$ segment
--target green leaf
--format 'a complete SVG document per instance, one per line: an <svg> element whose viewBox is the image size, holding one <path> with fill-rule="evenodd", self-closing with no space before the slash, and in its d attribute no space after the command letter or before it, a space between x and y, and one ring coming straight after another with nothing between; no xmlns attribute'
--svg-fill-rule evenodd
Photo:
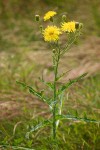
<svg viewBox="0 0 100 150"><path fill-rule="evenodd" d="M50 99L47 98L43 96L43 91L39 92L34 89L30 86L29 86L24 83L18 81L16 82L24 87L28 88L29 92L38 97L42 100L48 104L50 103Z"/></svg>
<svg viewBox="0 0 100 150"><path fill-rule="evenodd" d="M79 117L70 115L57 115L56 117L57 121L59 119L60 120L67 119L77 121L82 121L87 122L100 123L100 121L94 120L95 119L83 118Z"/></svg>
<svg viewBox="0 0 100 150"><path fill-rule="evenodd" d="M80 76L75 79L71 80L67 83L64 85L63 84L59 90L58 88L58 94L57 92L58 96L60 94L65 90L71 86L75 83L77 82L87 75L87 73L84 74Z"/></svg>
<svg viewBox="0 0 100 150"><path fill-rule="evenodd" d="M46 120L40 123L34 127L28 132L26 134L26 138L29 138L30 133L31 133L39 129L51 124L53 122L49 119L47 120Z"/></svg>
<svg viewBox="0 0 100 150"><path fill-rule="evenodd" d="M68 72L72 70L69 70L65 72L58 76L56 80L57 81L62 77L68 73Z"/></svg>
<svg viewBox="0 0 100 150"><path fill-rule="evenodd" d="M60 101L56 100L55 101L51 101L50 106L52 107Z"/></svg>
<svg viewBox="0 0 100 150"><path fill-rule="evenodd" d="M54 89L54 84L53 83L44 81L45 80L40 78L38 79L52 90Z"/></svg>
<svg viewBox="0 0 100 150"><path fill-rule="evenodd" d="M34 150L36 149L32 149L23 147L17 146L5 145L0 145L0 148L7 148L15 150L15 149L18 150Z"/></svg>
<svg viewBox="0 0 100 150"><path fill-rule="evenodd" d="M26 84L22 82L16 81L16 83L21 85L25 88L28 86Z"/></svg>

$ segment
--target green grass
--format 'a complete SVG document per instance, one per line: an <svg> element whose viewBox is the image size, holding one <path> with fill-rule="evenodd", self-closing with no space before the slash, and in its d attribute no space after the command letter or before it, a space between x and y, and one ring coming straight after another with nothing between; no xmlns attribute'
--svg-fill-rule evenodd
<svg viewBox="0 0 100 150"><path fill-rule="evenodd" d="M38 131L33 132L30 136L28 140L26 137L26 133L34 126L43 120L42 116L37 118L39 119L31 119L31 117L30 112L32 114L34 107L29 109L31 110L27 111L28 108L26 106L26 111L25 113L25 109L20 117L16 117L9 120L5 119L1 121L0 128L0 144L9 144L15 146L20 146L29 148L33 148L37 150L57 149L55 148L56 146L58 150L65 150L67 149L72 150L85 149L89 150L90 149L99 150L99 127L97 123L92 123L78 122L65 120L60 122L59 130L57 133L57 139L56 143L53 144L53 142L50 136L51 135L50 128L50 127L43 128ZM94 76L83 81L72 87L69 91L69 99L67 100L68 99L65 100L64 109L64 114L75 114L77 109L78 114L82 117L84 115L84 111L87 115L87 117L92 119L99 120L99 107L98 109L99 102L100 92L99 94L100 88L99 79L99 75ZM17 122L21 122L16 127L15 133L13 136L13 130ZM87 88L85 87L87 84ZM40 112L41 114L41 109Z"/></svg>
<svg viewBox="0 0 100 150"><path fill-rule="evenodd" d="M0 145L4 145L19 146L23 147L32 148L36 150L77 150L100 150L100 129L98 123L88 123L71 121L65 120L61 121L59 128L57 132L57 141L53 141L51 137L50 127L43 128L38 131L33 132L27 140L26 133L34 126L40 122L45 118L49 118L48 108L42 103L34 97L31 96L27 91L28 90L23 89L16 84L16 80L25 82L40 89L40 88L44 87L39 83L37 79L43 72L47 72L47 75L52 72L51 64L47 63L50 61L48 53L46 53L45 58L41 58L38 52L44 52L48 52L48 45L45 46L38 32L36 32L36 25L34 25L34 14L38 12L44 14L40 7L40 3L35 2L31 1L23 3L16 0L16 4L11 0L9 4L10 5L2 4L0 0L0 7L2 11L0 26L0 103L8 101L11 102L18 102L21 106L18 111L21 111L21 114L16 115L13 117L7 117L9 114L4 115L4 118L0 120ZM86 116L91 119L99 120L100 96L100 74L98 70L94 75L85 79L69 89L69 91L66 91L66 96L63 110L64 114L73 114L73 116L77 112L80 117ZM67 0L66 5L60 1L52 1L46 0L41 2L42 8L49 10L53 9L58 11L58 15L64 11L68 13L68 19L76 20L84 23L84 34L81 40L88 39L88 36L98 36L100 33L99 29L100 25L99 9L98 5L99 1L86 1L85 6L83 1L78 2L74 0ZM72 69L78 65L80 61L80 57L78 61L73 57L71 61L69 57L65 57L63 61L65 61L64 65L67 65L66 59L69 65L68 69L71 65ZM40 62L35 61L36 58L39 58ZM10 150L10 147L5 147L4 149ZM6 112L8 110L5 109L0 111ZM16 5L20 7L14 9ZM9 113L14 113L15 109ZM15 129L15 134L13 135L14 127ZM37 56L33 54L37 52ZM48 92L47 94L49 95L52 93ZM47 114L43 113L47 110ZM37 6L37 9L33 6ZM89 4L93 2L93 4ZM45 60L47 56L47 60ZM35 116L39 116L36 118ZM33 102L33 104L30 103Z"/></svg>

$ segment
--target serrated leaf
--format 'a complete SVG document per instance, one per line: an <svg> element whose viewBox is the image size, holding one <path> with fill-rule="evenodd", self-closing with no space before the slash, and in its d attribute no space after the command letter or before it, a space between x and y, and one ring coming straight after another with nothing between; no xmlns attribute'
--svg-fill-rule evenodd
<svg viewBox="0 0 100 150"><path fill-rule="evenodd" d="M26 137L29 137L29 134L39 129L51 124L53 122L49 119L47 120L46 120L33 127L30 131L26 133Z"/></svg>
<svg viewBox="0 0 100 150"><path fill-rule="evenodd" d="M50 101L51 100L43 96L43 92L39 92L34 89L30 86L29 86L22 82L17 81L17 83L23 86L24 87L28 88L29 92L36 96L48 104L49 104Z"/></svg>
<svg viewBox="0 0 100 150"><path fill-rule="evenodd" d="M80 76L75 79L71 80L67 83L65 85L61 85L63 86L59 89L57 94L59 95L60 94L65 90L75 83L77 82L87 75L87 73L84 74Z"/></svg>
<svg viewBox="0 0 100 150"><path fill-rule="evenodd" d="M77 121L91 122L96 123L100 123L100 121L94 120L95 119L83 118L70 115L57 115L56 118L57 119L61 120L66 119Z"/></svg>
<svg viewBox="0 0 100 150"><path fill-rule="evenodd" d="M16 82L16 83L22 85L23 87L27 87L25 83L17 81Z"/></svg>
<svg viewBox="0 0 100 150"><path fill-rule="evenodd" d="M44 81L45 80L40 78L38 79L52 90L54 89L54 84L53 83Z"/></svg>
<svg viewBox="0 0 100 150"><path fill-rule="evenodd" d="M57 81L64 76L70 71L72 70L69 70L65 72L58 76L56 80Z"/></svg>
<svg viewBox="0 0 100 150"><path fill-rule="evenodd" d="M46 84L49 88L53 90L54 88L54 84L53 83L47 82Z"/></svg>
<svg viewBox="0 0 100 150"><path fill-rule="evenodd" d="M25 147L17 146L5 145L0 145L0 148L7 148L15 150L36 150L34 149L27 148Z"/></svg>

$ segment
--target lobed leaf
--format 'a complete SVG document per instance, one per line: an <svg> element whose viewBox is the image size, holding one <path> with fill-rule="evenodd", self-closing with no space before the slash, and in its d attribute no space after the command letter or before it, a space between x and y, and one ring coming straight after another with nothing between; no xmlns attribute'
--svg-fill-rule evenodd
<svg viewBox="0 0 100 150"><path fill-rule="evenodd" d="M19 150L34 150L36 149L32 149L23 147L17 146L5 145L0 145L0 148L9 148L9 150L11 149L16 150L14 149Z"/></svg>
<svg viewBox="0 0 100 150"><path fill-rule="evenodd" d="M67 71L58 76L56 80L57 81L62 77L66 75L69 71L72 71L70 70Z"/></svg>
<svg viewBox="0 0 100 150"><path fill-rule="evenodd" d="M53 83L44 81L44 79L39 78L41 82L45 84L47 86L52 90L54 89L54 84Z"/></svg>
<svg viewBox="0 0 100 150"><path fill-rule="evenodd" d="M64 85L63 84L59 90L58 88L58 92L57 95L61 94L62 92L71 86L75 83L77 82L87 75L87 73L84 73L84 74L80 76L75 79L71 80L67 83Z"/></svg>
<svg viewBox="0 0 100 150"><path fill-rule="evenodd" d="M51 124L52 123L50 119L46 120L40 123L34 127L28 132L26 134L26 138L29 138L30 133L31 133L39 129Z"/></svg>
<svg viewBox="0 0 100 150"><path fill-rule="evenodd" d="M38 97L42 100L48 104L50 103L50 99L48 99L48 98L43 96L43 92L39 92L34 89L30 86L29 86L22 82L17 81L17 83L23 86L24 87L28 88L29 92Z"/></svg>
<svg viewBox="0 0 100 150"><path fill-rule="evenodd" d="M58 115L57 114L56 119L62 120L63 119L67 119L77 121L78 119L78 121L91 122L96 123L100 123L100 121L94 120L95 119L83 118L79 117L70 115Z"/></svg>

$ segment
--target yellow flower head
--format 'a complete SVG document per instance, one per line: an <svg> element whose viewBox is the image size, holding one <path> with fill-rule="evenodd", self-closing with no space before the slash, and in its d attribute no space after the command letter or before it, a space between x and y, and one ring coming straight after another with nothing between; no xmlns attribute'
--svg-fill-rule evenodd
<svg viewBox="0 0 100 150"><path fill-rule="evenodd" d="M45 15L44 17L44 21L48 20L52 17L57 14L57 13L53 11L48 11Z"/></svg>
<svg viewBox="0 0 100 150"><path fill-rule="evenodd" d="M75 22L73 21L69 22L66 22L62 23L61 28L62 31L67 32L75 32L76 30L75 26Z"/></svg>
<svg viewBox="0 0 100 150"><path fill-rule="evenodd" d="M44 40L48 42L54 42L59 40L59 36L61 33L60 28L59 28L56 26L47 26L47 27L43 32Z"/></svg>

